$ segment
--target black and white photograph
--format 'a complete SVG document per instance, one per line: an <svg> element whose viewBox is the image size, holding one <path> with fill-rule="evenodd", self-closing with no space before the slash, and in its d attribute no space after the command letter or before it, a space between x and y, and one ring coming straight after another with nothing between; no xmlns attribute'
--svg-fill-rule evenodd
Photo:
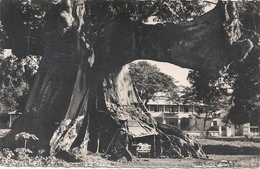
<svg viewBox="0 0 260 169"><path fill-rule="evenodd" d="M260 0L254 0L0 0L0 167L49 167L76 168L80 167L109 168L260 168L260 162Z"/></svg>

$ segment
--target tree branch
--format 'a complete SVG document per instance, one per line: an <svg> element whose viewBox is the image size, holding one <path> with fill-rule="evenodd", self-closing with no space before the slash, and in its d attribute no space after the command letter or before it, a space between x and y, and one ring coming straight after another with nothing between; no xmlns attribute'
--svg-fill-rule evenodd
<svg viewBox="0 0 260 169"><path fill-rule="evenodd" d="M113 57L113 62L119 64L125 64L137 59L149 59L157 61L168 62L183 67L200 71L205 74L214 78L218 77L218 72L231 62L231 58L240 59L244 57L248 51L235 56L230 56L231 53L238 53L229 50L237 50L239 41L234 46L229 40L238 39L240 35L235 32L240 31L240 26L238 22L231 22L235 18L230 18L231 25L228 25L229 29L226 31L222 24L226 21L225 15L220 14L227 11L218 9L225 6L220 5L204 15L197 17L192 21L184 25L178 25L171 23L152 25L147 25L139 23L135 23L129 20L124 22L116 20L113 20L106 29L105 37L107 38L110 51L110 56ZM245 44L243 41L241 45ZM237 8L231 8L235 10Z"/></svg>

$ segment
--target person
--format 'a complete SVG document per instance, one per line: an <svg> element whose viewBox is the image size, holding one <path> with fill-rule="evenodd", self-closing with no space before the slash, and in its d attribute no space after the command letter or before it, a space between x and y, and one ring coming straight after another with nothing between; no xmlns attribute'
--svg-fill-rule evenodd
<svg viewBox="0 0 260 169"><path fill-rule="evenodd" d="M160 141L160 156L158 157L162 158L163 157L164 149L163 145L164 141L162 139L158 140Z"/></svg>
<svg viewBox="0 0 260 169"><path fill-rule="evenodd" d="M128 149L129 139L129 135L128 137L129 130L127 120L127 118L119 118L118 122L119 126L119 128L115 138L114 148L113 150L114 158L119 159L123 157L124 155L128 161L132 161L132 155L130 151Z"/></svg>
<svg viewBox="0 0 260 169"><path fill-rule="evenodd" d="M206 132L206 137L209 137L210 135L209 129L207 129Z"/></svg>

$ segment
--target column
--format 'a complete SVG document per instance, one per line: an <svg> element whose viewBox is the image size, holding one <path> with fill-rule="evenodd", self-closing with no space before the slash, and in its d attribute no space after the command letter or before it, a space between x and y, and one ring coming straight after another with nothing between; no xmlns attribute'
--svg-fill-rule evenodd
<svg viewBox="0 0 260 169"><path fill-rule="evenodd" d="M182 118L178 117L178 127L180 130L181 123L181 119Z"/></svg>
<svg viewBox="0 0 260 169"><path fill-rule="evenodd" d="M219 124L218 128L219 126L219 136L222 136L222 128Z"/></svg>

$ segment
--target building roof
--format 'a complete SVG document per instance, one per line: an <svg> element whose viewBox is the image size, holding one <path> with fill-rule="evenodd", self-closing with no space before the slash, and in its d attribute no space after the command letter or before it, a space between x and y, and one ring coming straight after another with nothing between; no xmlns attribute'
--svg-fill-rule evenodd
<svg viewBox="0 0 260 169"><path fill-rule="evenodd" d="M108 103L107 101L107 106L109 115L117 122L120 120L126 120L128 121L129 135L130 137L135 138L147 136L154 135L158 134L154 128L150 126L154 126L151 124L156 122L154 119L150 118L151 117L142 110L138 109L133 105L131 105L123 106L118 108L114 103ZM153 120L154 120L154 122L152 121Z"/></svg>
<svg viewBox="0 0 260 169"><path fill-rule="evenodd" d="M167 98L167 93L162 92L158 92L154 94L153 99L150 99L147 104L148 105L197 105L204 106L204 104L202 103L192 103L194 102L190 103L188 102L184 104L183 102L185 101L177 101L177 100L175 101L169 100L168 96Z"/></svg>
<svg viewBox="0 0 260 169"><path fill-rule="evenodd" d="M163 117L163 113L161 112L151 112L150 110L149 114L150 113L152 117Z"/></svg>
<svg viewBox="0 0 260 169"><path fill-rule="evenodd" d="M131 120L129 120L128 123L129 131L129 135L134 138L142 137L147 136L159 134L156 131L156 130L149 126L143 123L142 124L137 121Z"/></svg>
<svg viewBox="0 0 260 169"><path fill-rule="evenodd" d="M16 110L14 111L8 112L9 115L14 114L16 114L17 111Z"/></svg>
<svg viewBox="0 0 260 169"><path fill-rule="evenodd" d="M21 115L22 113L15 110L7 113L10 115L14 115L16 114L19 115L17 114Z"/></svg>
<svg viewBox="0 0 260 169"><path fill-rule="evenodd" d="M149 100L147 104L148 105L177 105L177 103L167 100L163 100L162 99L158 100Z"/></svg>

